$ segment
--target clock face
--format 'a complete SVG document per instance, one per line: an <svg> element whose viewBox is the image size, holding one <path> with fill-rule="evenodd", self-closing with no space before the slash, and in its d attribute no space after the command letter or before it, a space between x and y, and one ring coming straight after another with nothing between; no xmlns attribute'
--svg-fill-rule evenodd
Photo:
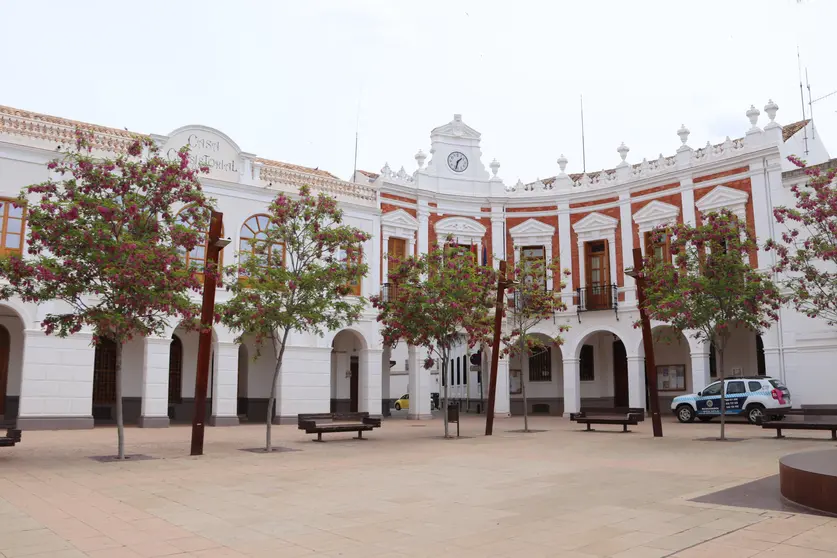
<svg viewBox="0 0 837 558"><path fill-rule="evenodd" d="M447 162L450 168L455 172L462 172L466 170L468 166L468 160L466 156L460 152L456 151L449 154Z"/></svg>

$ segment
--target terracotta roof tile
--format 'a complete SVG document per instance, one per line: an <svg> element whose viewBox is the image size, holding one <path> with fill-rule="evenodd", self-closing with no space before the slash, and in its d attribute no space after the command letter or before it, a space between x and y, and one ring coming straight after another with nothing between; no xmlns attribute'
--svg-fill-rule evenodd
<svg viewBox="0 0 837 558"><path fill-rule="evenodd" d="M379 174L359 169L358 168L357 172L360 173L374 181L375 180L379 177Z"/></svg>
<svg viewBox="0 0 837 558"><path fill-rule="evenodd" d="M794 135L805 127L810 121L810 119L800 121L785 125L782 127L782 131L783 141L787 141Z"/></svg>
<svg viewBox="0 0 837 558"><path fill-rule="evenodd" d="M255 161L263 163L266 166L279 167L300 172L333 178L339 178L334 175L326 171L318 169L287 163L261 158L256 158Z"/></svg>

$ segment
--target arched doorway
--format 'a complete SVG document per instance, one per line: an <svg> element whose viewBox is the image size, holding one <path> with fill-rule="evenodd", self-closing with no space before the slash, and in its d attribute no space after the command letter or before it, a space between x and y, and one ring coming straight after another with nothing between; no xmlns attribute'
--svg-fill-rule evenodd
<svg viewBox="0 0 837 558"><path fill-rule="evenodd" d="M22 377L24 342L24 322L19 313L10 306L0 304L0 423L15 421L18 415Z"/></svg>
<svg viewBox="0 0 837 558"><path fill-rule="evenodd" d="M555 344L548 335L540 333L532 333L531 337L536 337L543 345L541 349L536 351L520 360L519 355L512 356L509 361L511 391L510 396L510 411L512 415L522 415L523 411L522 387L525 387L529 414L555 415L560 416L563 412L563 359L561 346Z"/></svg>
<svg viewBox="0 0 837 558"><path fill-rule="evenodd" d="M691 349L688 340L685 335L666 325L660 325L652 328L652 336L657 377L658 396L661 409L668 409L674 397L694 393L694 384L692 376L692 366ZM637 351L640 356L645 356L644 346L640 340ZM650 400L650 393L646 384L646 399Z"/></svg>
<svg viewBox="0 0 837 558"><path fill-rule="evenodd" d="M182 403L182 383L183 379L182 375L183 367L183 346L182 342L178 336L173 334L170 346L168 395L168 404L169 408L168 413L170 419L174 419L174 406Z"/></svg>
<svg viewBox="0 0 837 558"><path fill-rule="evenodd" d="M114 409L116 398L116 358L117 346L115 342L109 339L101 339L95 348L94 359L93 389L92 400L92 413L95 423L109 423L115 420Z"/></svg>
<svg viewBox="0 0 837 558"><path fill-rule="evenodd" d="M365 343L359 334L351 330L343 330L336 335L332 343L331 384L331 402L330 406L332 412L357 412L360 408L361 388L360 375L361 371L360 362L361 352L365 347Z"/></svg>
<svg viewBox="0 0 837 558"><path fill-rule="evenodd" d="M625 345L620 337L609 331L597 331L587 334L578 346L577 353L579 364L581 407L629 407L629 387L627 354Z"/></svg>

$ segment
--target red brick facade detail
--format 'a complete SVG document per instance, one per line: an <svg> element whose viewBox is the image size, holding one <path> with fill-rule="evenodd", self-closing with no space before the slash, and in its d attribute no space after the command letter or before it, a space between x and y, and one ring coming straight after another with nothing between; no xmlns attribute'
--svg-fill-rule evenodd
<svg viewBox="0 0 837 558"><path fill-rule="evenodd" d="M381 192L380 195L381 198L389 199L415 204L417 200L406 197L388 193Z"/></svg>
<svg viewBox="0 0 837 558"><path fill-rule="evenodd" d="M692 183L696 184L707 181L728 176L744 173L749 171L749 167L740 167L717 173L694 178Z"/></svg>
<svg viewBox="0 0 837 558"><path fill-rule="evenodd" d="M540 206L536 207L514 208L507 208L506 213L538 212L547 211L557 211L557 206Z"/></svg>
<svg viewBox="0 0 837 558"><path fill-rule="evenodd" d="M680 186L679 182L669 184L665 185L646 189L633 192L629 195L633 198L643 196L649 194L655 193L677 188Z"/></svg>
<svg viewBox="0 0 837 558"><path fill-rule="evenodd" d="M615 203L619 201L619 197L609 197L611 198L606 198L592 201L575 203L570 203L569 207L572 209L602 205L611 203Z"/></svg>
<svg viewBox="0 0 837 558"><path fill-rule="evenodd" d="M414 208L407 208L394 205L386 203L381 203L381 210L383 214L390 212L400 209L402 209L415 218L417 218L417 210Z"/></svg>

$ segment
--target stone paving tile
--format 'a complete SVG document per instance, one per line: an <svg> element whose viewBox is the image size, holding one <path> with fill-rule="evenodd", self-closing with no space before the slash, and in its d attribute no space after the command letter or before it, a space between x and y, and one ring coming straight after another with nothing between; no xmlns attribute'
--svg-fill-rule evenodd
<svg viewBox="0 0 837 558"><path fill-rule="evenodd" d="M408 421L391 419L365 443L337 437L323 444L313 444L293 426L274 427L274 444L301 451L264 455L238 451L260 444L264 426L208 429L205 457L188 457L190 428L128 429L128 451L154 456L156 460L98 464L87 457L112 452L116 433L110 428L68 432L25 432L23 445L0 452L0 558L27 556L58 558L99 557L103 558L358 557L422 557L426 556L560 558L801 558L837 557L837 519L691 502L692 498L775 474L778 458L788 453L823 447L827 438L786 443L745 425L729 425L730 435L746 439L735 445L693 441L716 433L717 425L665 423L665 439L653 440L649 421L628 437L613 433L584 434L563 418L532 417L532 427L545 430L532 437L505 431L520 428L520 419L499 419L495 437L481 437L482 421L466 415L461 426L468 438L453 443L436 439L442 426L438 420L414 429Z"/></svg>

